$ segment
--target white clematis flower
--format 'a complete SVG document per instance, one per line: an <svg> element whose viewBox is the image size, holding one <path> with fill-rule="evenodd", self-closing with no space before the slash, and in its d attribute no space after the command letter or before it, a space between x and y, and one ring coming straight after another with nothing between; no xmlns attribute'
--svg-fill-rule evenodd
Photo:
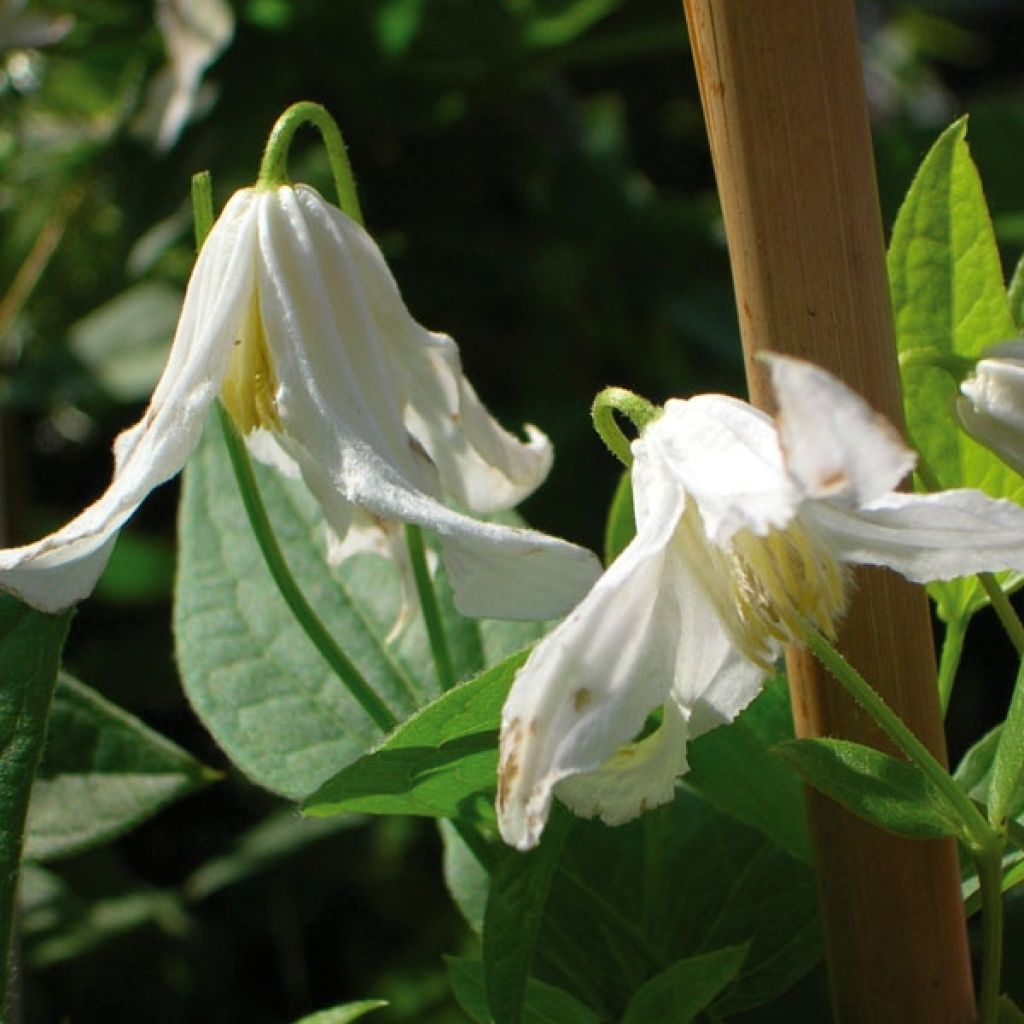
<svg viewBox="0 0 1024 1024"><path fill-rule="evenodd" d="M636 536L567 619L540 642L519 672L503 709L497 808L502 837L522 850L537 844L555 794L577 814L618 824L672 798L676 778L687 770L686 742L720 724L732 721L755 697L783 642L798 638L803 619L832 636L846 606L846 564L882 565L920 582L989 570L1024 569L1024 508L967 489L919 496L894 490L914 464L914 456L886 421L828 373L803 361L776 357L770 361L781 414L776 421L742 401L716 394L671 401L632 446ZM652 733L636 740L655 711L661 720Z"/></svg>
<svg viewBox="0 0 1024 1024"><path fill-rule="evenodd" d="M461 372L457 348L449 337L427 331L411 318L377 246L359 225L306 186L240 190L227 204L197 259L167 365L141 421L116 438L114 479L105 494L61 530L31 545L0 551L0 586L45 612L61 610L88 595L102 572L119 528L152 489L177 473L197 445L208 410L219 393L254 454L292 476L301 476L324 510L332 553L338 557L366 548L366 531L373 526L393 532L397 523L416 523L438 533L460 611L478 616L540 619L562 615L577 602L600 573L596 558L589 551L539 533L480 521L445 505L442 497L479 514L511 507L540 484L552 463L551 444L532 427L524 443L504 431L488 413Z"/></svg>
<svg viewBox="0 0 1024 1024"><path fill-rule="evenodd" d="M961 424L974 439L987 447L1018 472L1024 474L1024 340L1014 340L991 347L977 363L972 373L961 384L957 408Z"/></svg>

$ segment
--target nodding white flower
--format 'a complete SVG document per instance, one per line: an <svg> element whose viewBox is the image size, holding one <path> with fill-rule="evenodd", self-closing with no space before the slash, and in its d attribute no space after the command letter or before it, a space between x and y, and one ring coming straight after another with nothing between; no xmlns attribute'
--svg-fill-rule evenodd
<svg viewBox="0 0 1024 1024"><path fill-rule="evenodd" d="M1014 340L991 347L977 363L972 373L961 384L957 410L964 429L976 440L990 449L1019 473L1024 473L1024 340Z"/></svg>
<svg viewBox="0 0 1024 1024"><path fill-rule="evenodd" d="M756 695L783 642L799 638L804 620L832 636L847 604L847 563L889 566L913 581L943 579L985 570L1024 569L1024 508L968 489L917 496L894 491L916 458L888 423L827 372L802 361L774 356L771 365L780 411L777 421L737 399L713 394L671 401L632 445L636 535L574 612L540 642L518 674L502 712L497 809L503 838L523 850L537 844L555 794L576 813L616 825L672 798L676 779L687 770L687 741L735 717Z"/></svg>
<svg viewBox="0 0 1024 1024"><path fill-rule="evenodd" d="M458 609L477 616L542 619L563 614L584 594L601 570L591 552L540 533L480 521L442 502L482 514L511 507L540 484L553 459L549 440L530 426L524 443L503 430L486 410L461 371L457 347L449 337L422 329L410 316L377 246L361 227L308 186L243 189L231 198L203 246L190 281L168 362L142 420L116 438L114 481L98 500L56 533L32 544L0 552L0 586L43 611L61 610L88 595L103 569L119 529L149 491L178 472L197 445L209 407L219 394L254 454L292 476L301 476L321 505L331 534L329 547L337 558L366 547L365 534L371 524L391 531L396 523L416 523L439 534ZM345 544L351 525L356 542Z"/></svg>

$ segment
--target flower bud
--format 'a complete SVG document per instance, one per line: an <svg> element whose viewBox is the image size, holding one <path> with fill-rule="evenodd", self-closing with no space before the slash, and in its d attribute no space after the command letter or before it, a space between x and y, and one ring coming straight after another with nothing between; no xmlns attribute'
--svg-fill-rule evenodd
<svg viewBox="0 0 1024 1024"><path fill-rule="evenodd" d="M977 363L972 374L961 383L957 411L964 430L980 443L987 447L1018 472L1024 473L1024 338L992 346Z"/></svg>

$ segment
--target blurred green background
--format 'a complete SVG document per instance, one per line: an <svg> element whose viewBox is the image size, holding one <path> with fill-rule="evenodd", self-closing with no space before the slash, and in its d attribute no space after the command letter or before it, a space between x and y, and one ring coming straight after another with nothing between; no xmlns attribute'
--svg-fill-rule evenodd
<svg viewBox="0 0 1024 1024"><path fill-rule="evenodd" d="M0 379L3 500L0 527L7 543L30 539L70 517L107 484L113 434L137 419L166 351L193 256L188 190L193 172L210 168L218 204L254 179L264 140L277 115L296 99L318 100L337 117L348 142L369 230L379 239L415 317L459 340L467 375L508 427L534 421L554 439L557 455L553 477L523 511L539 527L597 547L618 469L589 428L589 402L605 384L624 385L657 400L698 390L743 391L739 345L722 231L682 13L675 0L244 0L184 4L222 43L194 59L209 64L194 95L184 90L189 122L155 135L168 56L152 3L130 0L23 3L0 4ZM125 531L101 589L78 612L66 658L74 673L226 775L114 845L28 874L21 948L26 1021L286 1021L347 999L383 996L394 1004L374 1021L465 1022L447 991L442 955L465 953L474 941L444 892L437 833L422 822L306 823L235 774L185 705L176 678L169 624L177 484L154 494ZM1024 6L1014 0L959 0L920 4L858 2L886 227L929 143L956 115L971 112L969 136L1009 267L1024 247ZM986 655L967 664L952 713L960 750L1007 697L982 682L1003 641L983 616L971 636ZM325 157L312 131L293 150L292 175L332 195Z"/></svg>

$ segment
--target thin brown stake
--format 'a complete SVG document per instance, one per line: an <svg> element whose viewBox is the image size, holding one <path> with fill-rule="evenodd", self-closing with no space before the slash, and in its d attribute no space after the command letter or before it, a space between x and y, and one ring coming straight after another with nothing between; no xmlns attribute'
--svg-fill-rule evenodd
<svg viewBox="0 0 1024 1024"><path fill-rule="evenodd" d="M773 399L757 352L768 349L810 359L837 374L902 429L903 419L883 242L853 3L843 0L684 0L727 235L752 402L769 409ZM835 1017L845 1024L966 1024L974 1019L974 999L954 842L902 840L871 828L813 791L809 802ZM923 591L880 569L857 572L853 603L840 635L839 648L937 755L945 760L929 614ZM806 652L790 649L787 658L796 727L801 736L839 736L888 748L880 734Z"/></svg>

